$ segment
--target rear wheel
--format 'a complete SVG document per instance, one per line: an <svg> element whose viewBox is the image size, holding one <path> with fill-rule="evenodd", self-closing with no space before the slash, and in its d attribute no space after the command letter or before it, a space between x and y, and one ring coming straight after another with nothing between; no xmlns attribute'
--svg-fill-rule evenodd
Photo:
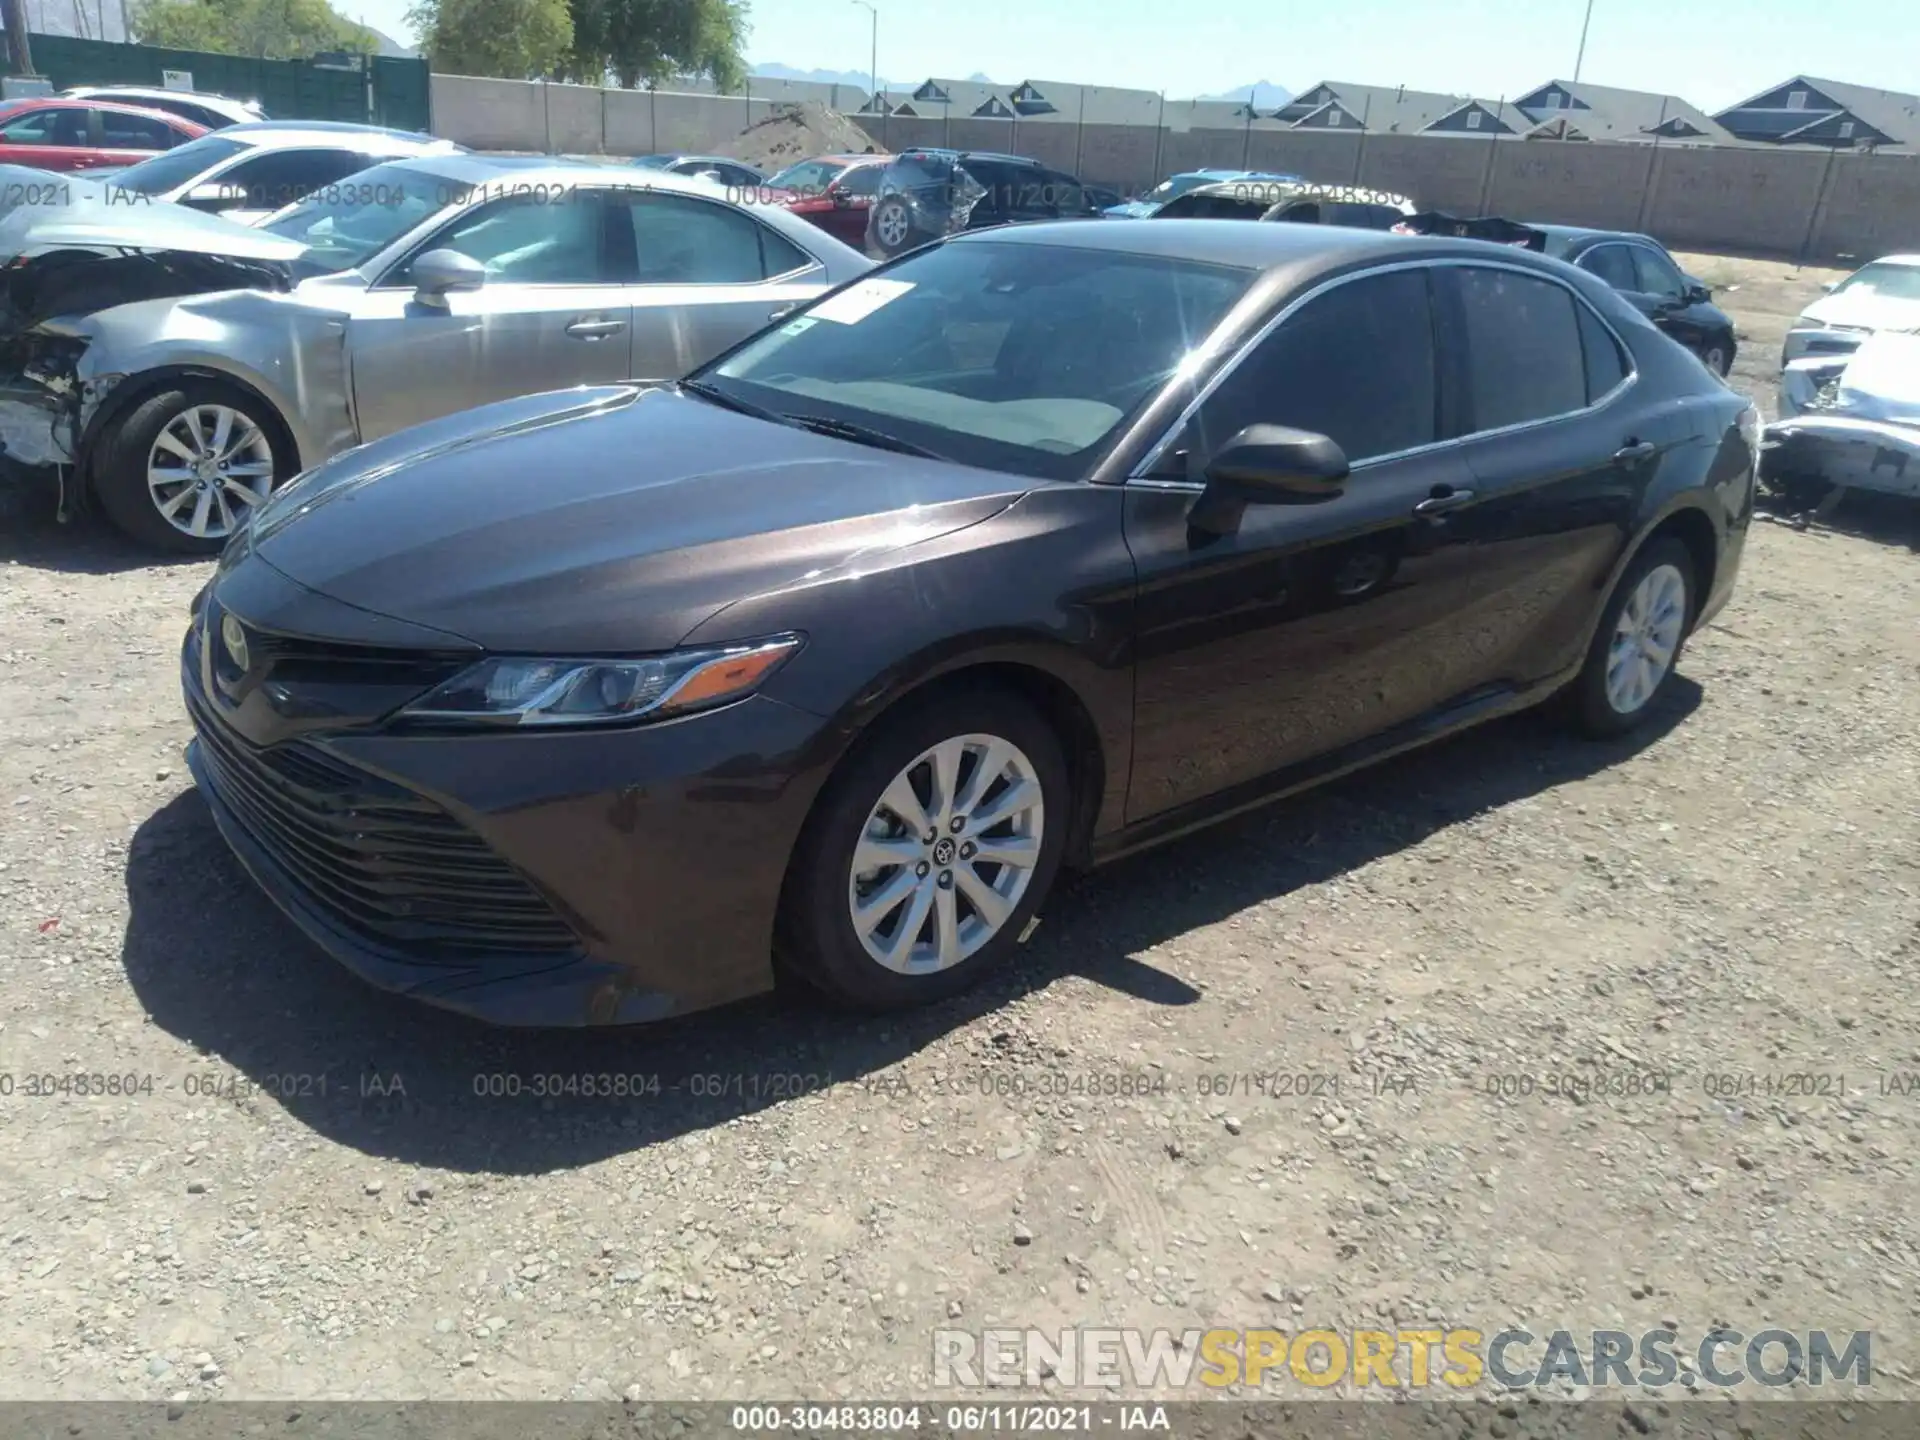
<svg viewBox="0 0 1920 1440"><path fill-rule="evenodd" d="M947 692L888 722L850 758L830 783L798 849L782 912L785 958L829 996L853 1007L882 1010L926 1003L968 988L1010 953L1050 889L1063 849L1070 804L1068 772L1059 741L1046 721L1017 695L991 690Z"/></svg>
<svg viewBox="0 0 1920 1440"><path fill-rule="evenodd" d="M220 381L192 379L165 388L135 406L102 442L95 468L95 489L108 516L121 531L151 547L189 554L216 554L276 485L295 472L295 459L260 401Z"/></svg>
<svg viewBox="0 0 1920 1440"><path fill-rule="evenodd" d="M912 216L905 202L896 196L880 201L872 213L872 231L877 247L889 258L910 248L913 238Z"/></svg>
<svg viewBox="0 0 1920 1440"><path fill-rule="evenodd" d="M1690 553L1679 540L1663 536L1647 544L1624 573L1605 607L1585 664L1568 697L1574 722L1584 733L1599 738L1620 735L1640 725L1657 707L1658 698L1668 689L1696 606L1694 565Z"/></svg>

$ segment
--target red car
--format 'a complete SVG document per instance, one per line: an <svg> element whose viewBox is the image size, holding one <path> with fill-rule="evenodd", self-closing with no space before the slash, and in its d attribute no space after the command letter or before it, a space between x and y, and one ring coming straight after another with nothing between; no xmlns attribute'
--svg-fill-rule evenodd
<svg viewBox="0 0 1920 1440"><path fill-rule="evenodd" d="M128 166L207 133L206 127L176 115L145 108L92 100L55 98L30 98L0 103L0 162L56 171L76 171L113 166Z"/></svg>
<svg viewBox="0 0 1920 1440"><path fill-rule="evenodd" d="M860 154L823 156L798 163L767 179L765 187L773 201L857 249L864 246L869 208L885 166L892 157L887 155Z"/></svg>

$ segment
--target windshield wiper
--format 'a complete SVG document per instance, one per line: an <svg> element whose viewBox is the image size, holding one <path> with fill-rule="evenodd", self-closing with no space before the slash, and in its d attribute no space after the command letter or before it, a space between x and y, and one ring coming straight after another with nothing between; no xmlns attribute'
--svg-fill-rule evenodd
<svg viewBox="0 0 1920 1440"><path fill-rule="evenodd" d="M877 429L834 418L801 414L792 414L784 417L787 422L816 433L923 458L945 459L937 452Z"/></svg>
<svg viewBox="0 0 1920 1440"><path fill-rule="evenodd" d="M776 424L791 425L795 422L786 416L724 391L708 382L696 380L680 380L676 388L700 397L710 402L749 416Z"/></svg>

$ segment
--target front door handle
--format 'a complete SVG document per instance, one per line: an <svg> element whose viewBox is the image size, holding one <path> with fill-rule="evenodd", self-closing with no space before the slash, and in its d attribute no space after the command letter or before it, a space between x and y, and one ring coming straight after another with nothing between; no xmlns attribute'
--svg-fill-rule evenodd
<svg viewBox="0 0 1920 1440"><path fill-rule="evenodd" d="M1631 441L1615 453L1613 459L1615 464L1628 467L1639 465L1651 460L1657 455L1659 447L1652 442L1640 441Z"/></svg>
<svg viewBox="0 0 1920 1440"><path fill-rule="evenodd" d="M626 328L626 322L621 320L595 319L583 319L576 320L566 326L566 334L571 337L586 340L593 340L620 333Z"/></svg>
<svg viewBox="0 0 1920 1440"><path fill-rule="evenodd" d="M1436 487L1433 494L1415 505L1414 513L1418 515L1430 515L1439 514L1461 508L1472 503L1475 497L1473 490L1442 486Z"/></svg>

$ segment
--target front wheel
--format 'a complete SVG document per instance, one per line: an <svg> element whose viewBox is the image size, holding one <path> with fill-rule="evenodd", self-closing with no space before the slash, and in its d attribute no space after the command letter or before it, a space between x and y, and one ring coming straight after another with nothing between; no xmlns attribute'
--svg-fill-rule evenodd
<svg viewBox="0 0 1920 1440"><path fill-rule="evenodd" d="M989 689L946 692L889 721L854 753L831 782L800 843L783 905L783 949L797 969L832 998L860 1009L888 1010L926 1003L968 988L1011 952L1050 889L1062 854L1070 809L1068 773L1060 742L1046 720L1016 695Z"/></svg>
<svg viewBox="0 0 1920 1440"><path fill-rule="evenodd" d="M1694 565L1688 549L1675 538L1661 537L1647 544L1625 571L1604 609L1585 664L1568 697L1575 726L1593 738L1607 738L1625 733L1645 721L1670 683L1696 606Z"/></svg>
<svg viewBox="0 0 1920 1440"><path fill-rule="evenodd" d="M1730 341L1722 337L1715 337L1707 342L1700 353L1703 364L1715 375L1724 379L1730 372L1732 361L1732 347Z"/></svg>
<svg viewBox="0 0 1920 1440"><path fill-rule="evenodd" d="M298 468L289 446L278 435L262 402L232 386L215 380L189 379L162 389L135 406L102 441L95 469L95 489L108 516L126 535L153 548L200 555L217 554L259 503Z"/></svg>

